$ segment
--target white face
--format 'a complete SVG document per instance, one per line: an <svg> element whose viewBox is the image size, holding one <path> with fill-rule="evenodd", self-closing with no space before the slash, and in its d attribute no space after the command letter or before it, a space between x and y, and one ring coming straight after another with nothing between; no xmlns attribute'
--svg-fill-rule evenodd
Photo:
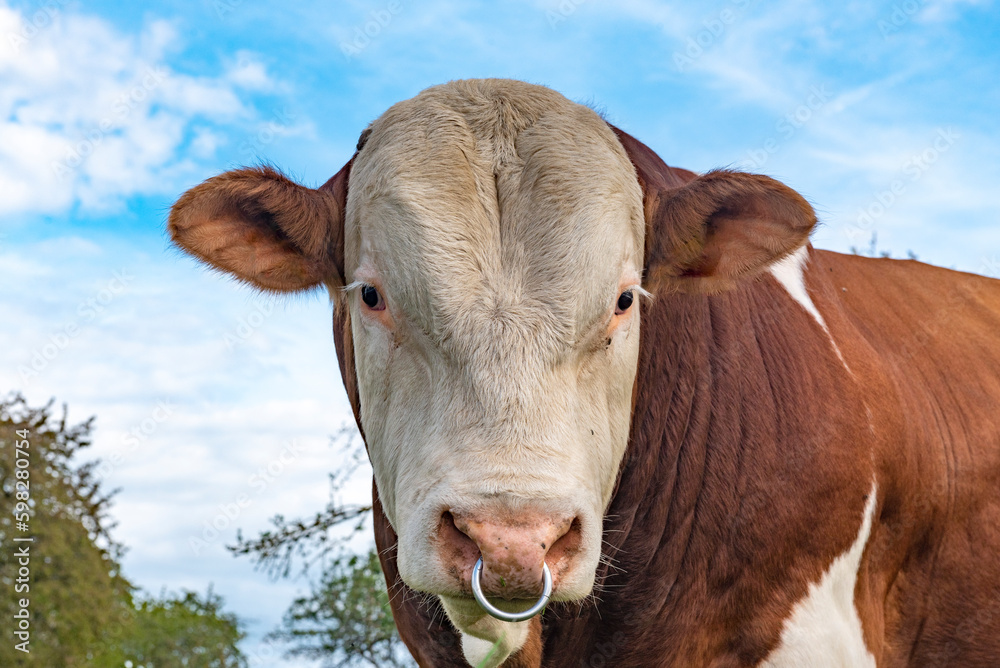
<svg viewBox="0 0 1000 668"><path fill-rule="evenodd" d="M644 237L641 191L629 160L607 125L593 112L547 89L505 81L491 100L452 85L429 90L388 110L377 122L352 168L345 229L345 260L362 421L384 510L399 537L398 563L403 580L414 589L437 594L454 606L469 594L438 531L443 513L498 517L571 517L578 523L579 543L557 569L554 600L575 600L590 593L601 549L602 517L611 496L628 437L639 344L639 299ZM634 293L631 308L616 309L622 292Z"/></svg>

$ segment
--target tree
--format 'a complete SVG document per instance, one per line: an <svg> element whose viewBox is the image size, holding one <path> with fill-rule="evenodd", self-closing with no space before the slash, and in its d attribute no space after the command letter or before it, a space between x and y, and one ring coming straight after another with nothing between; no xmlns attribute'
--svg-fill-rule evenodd
<svg viewBox="0 0 1000 668"><path fill-rule="evenodd" d="M95 474L99 461L77 463L80 452L90 446L93 418L74 426L68 425L66 407L57 421L51 414L52 402L40 408L30 408L22 396L16 395L0 400L0 609L5 637L0 644L0 666L44 666L48 668L119 668L131 660L133 667L229 668L246 664L236 644L242 636L237 618L221 612L222 601L210 591L204 600L189 591L176 598L165 595L159 599L138 596L135 587L121 574L120 561L125 548L112 538L109 510L114 491L105 492ZM29 641L18 649L25 636L15 637L9 621L25 626Z"/></svg>
<svg viewBox="0 0 1000 668"><path fill-rule="evenodd" d="M311 518L290 520L279 514L271 518L273 530L264 530L256 539L245 539L241 531L237 531L237 544L226 547L236 556L249 556L258 568L265 571L272 578L289 577L296 559L301 563L301 574L305 575L311 566L340 550L345 540L362 529L372 509L372 505L344 505L337 500L339 491L358 468L365 454L358 442L360 435L354 426L344 426L330 440L342 452L335 460L344 462L337 472L329 474L331 501ZM350 529L347 534L335 530L345 526Z"/></svg>
<svg viewBox="0 0 1000 668"><path fill-rule="evenodd" d="M330 476L331 500L324 509L307 519L287 520L280 514L271 519L274 529L262 532L256 539L248 540L238 533L237 544L228 548L237 556L249 556L273 578L290 576L297 561L301 563L300 574L307 575L311 566L322 563L322 573L308 596L296 599L285 613L282 626L269 636L292 645L287 655L324 660L325 665L336 668L357 665L359 661L375 666L415 666L398 635L392 618L388 595L377 553L373 549L362 555L352 554L344 549L345 541L362 529L371 511L371 505L345 505L336 501L339 491L365 455L357 442L359 434L353 427L344 427L332 440L340 443L347 456L339 458L349 463ZM348 531L337 531L347 525Z"/></svg>
<svg viewBox="0 0 1000 668"><path fill-rule="evenodd" d="M851 246L850 250L853 255L859 255L871 257L891 258L891 251L883 250L879 251L877 241L877 232L873 232L870 239L869 247L866 249L860 249L856 246ZM911 260L919 260L918 255L912 250L907 250L907 258Z"/></svg>
<svg viewBox="0 0 1000 668"><path fill-rule="evenodd" d="M324 664L333 668L356 665L359 659L377 667L401 667L414 665L397 634L389 605L389 600L376 551L371 549L367 555L340 554L328 563L318 584L308 596L296 599L285 614L282 627L268 637L294 644L288 655L324 660Z"/></svg>
<svg viewBox="0 0 1000 668"><path fill-rule="evenodd" d="M236 645L244 637L235 614L223 612L223 600L209 588L204 599L195 592L185 591L177 595L161 594L160 598L143 598L137 601L133 624L129 634L122 640L121 653L137 668L185 667L192 668L241 668L248 664Z"/></svg>
<svg viewBox="0 0 1000 668"><path fill-rule="evenodd" d="M89 446L93 419L71 427L67 424L65 407L60 420L51 418L51 403L41 408L29 408L22 396L0 400L0 552L0 613L5 621L22 614L30 637L27 654L17 649L9 632L0 645L0 665L42 665L53 668L88 666L105 653L103 647L121 633L131 614L131 585L120 574L118 561L124 549L110 537L111 522L107 513L112 494L105 494L94 474L96 461L76 466L73 460L77 452Z"/></svg>

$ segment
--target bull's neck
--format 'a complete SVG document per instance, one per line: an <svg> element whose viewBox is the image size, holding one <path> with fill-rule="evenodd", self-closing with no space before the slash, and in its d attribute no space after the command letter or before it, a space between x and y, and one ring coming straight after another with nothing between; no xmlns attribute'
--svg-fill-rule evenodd
<svg viewBox="0 0 1000 668"><path fill-rule="evenodd" d="M577 613L589 623L564 626L556 622L549 630L545 657L558 656L561 647L590 645L590 651L625 655L631 651L615 645L618 641L634 643L634 634L657 618L676 616L675 606L685 605L691 590L703 585L716 553L731 549L734 532L747 533L745 523L767 508L748 481L765 476L781 454L776 448L782 388L773 387L775 368L783 366L783 346L791 345L787 319L795 305L774 281L761 280L715 296L670 294L658 295L643 315L632 433L616 491L604 522L604 562L599 569L595 594ZM547 658L545 666L564 666ZM607 665L619 665L609 656Z"/></svg>
<svg viewBox="0 0 1000 668"><path fill-rule="evenodd" d="M747 354L760 355L746 344L754 339L753 324L742 310L747 296L727 294L716 296L665 295L652 305L643 326L633 425L627 459L623 462L616 495L605 524L609 564L600 582L603 587L610 590L623 575L656 569L666 583L657 601L645 596L649 608L661 608L669 598L670 589L692 545L692 533L709 491L719 483L716 467L719 454L731 460L743 457L739 425L745 390L732 375ZM712 424L720 419L732 423L722 441Z"/></svg>

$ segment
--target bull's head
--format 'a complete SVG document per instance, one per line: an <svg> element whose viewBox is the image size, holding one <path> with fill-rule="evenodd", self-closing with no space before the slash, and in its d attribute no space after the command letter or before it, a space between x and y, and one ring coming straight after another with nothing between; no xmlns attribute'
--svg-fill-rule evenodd
<svg viewBox="0 0 1000 668"><path fill-rule="evenodd" d="M296 184L270 169L242 169L213 178L183 195L170 214L170 232L178 245L208 263L264 290L290 292L327 285L341 321L350 321L341 365L363 429L384 513L398 535L398 571L410 588L438 595L454 624L468 635L494 641L505 630L507 653L523 642L525 623L505 625L486 616L471 597L470 578L476 559L483 558L483 590L504 608L522 610L538 597L545 563L553 578L553 600L578 600L590 594L601 553L603 521L628 444L639 353L641 297L658 291L710 291L757 272L803 244L814 221L811 208L793 190L765 177L724 171L699 177L664 166L647 148L611 127L592 111L544 88L513 81L471 80L435 87L392 107L365 131L354 159L316 191ZM467 656L475 654L475 641L466 639Z"/></svg>

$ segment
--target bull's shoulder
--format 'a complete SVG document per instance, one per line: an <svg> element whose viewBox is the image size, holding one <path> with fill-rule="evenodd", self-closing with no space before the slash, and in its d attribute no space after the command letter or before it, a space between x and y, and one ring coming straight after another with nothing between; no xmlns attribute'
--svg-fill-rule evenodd
<svg viewBox="0 0 1000 668"><path fill-rule="evenodd" d="M978 354L1000 359L1000 338L995 334L1000 323L1000 279L938 267L917 261L864 257L817 250L814 254L809 281L826 297L827 309L840 310L874 346L888 355L914 356L917 348L944 358L958 354L972 343L979 343Z"/></svg>

